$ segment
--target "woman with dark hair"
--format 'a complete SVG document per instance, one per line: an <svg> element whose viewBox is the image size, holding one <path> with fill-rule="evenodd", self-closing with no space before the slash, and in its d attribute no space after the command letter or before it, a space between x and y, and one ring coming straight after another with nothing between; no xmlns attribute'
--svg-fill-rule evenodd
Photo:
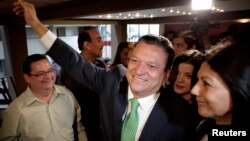
<svg viewBox="0 0 250 141"><path fill-rule="evenodd" d="M193 103L195 100L196 99L192 99L191 90L194 85L197 81L197 73L203 60L204 60L204 56L203 53L202 53L197 50L188 50L178 55L175 59L172 66L172 71L169 79L171 87L172 88L174 93L177 94L181 95L184 99L188 101L188 103Z"/></svg>
<svg viewBox="0 0 250 141"><path fill-rule="evenodd" d="M248 49L237 45L233 45L228 47L220 48L216 48L210 52L208 54L206 61L202 64L200 69L198 73L198 81L193 88L191 92L196 98L198 105L198 110L199 114L207 119L201 123L202 124L198 127L197 140L207 140L213 129L218 129L224 126L226 131L240 131L249 137L246 133L246 129L250 129L250 115L245 112L249 111L250 103L250 59L248 56L250 53ZM240 140L242 141L242 137Z"/></svg>
<svg viewBox="0 0 250 141"><path fill-rule="evenodd" d="M123 64L126 68L129 60L129 53L131 48L132 50L132 45L133 47L132 43L126 42L120 42L117 48L116 54L114 60L113 64L111 64L111 67L113 67L119 64Z"/></svg>
<svg viewBox="0 0 250 141"><path fill-rule="evenodd" d="M204 57L203 53L202 53L197 50L188 50L184 52L175 57L172 67L172 70L170 74L169 81L170 94L176 95L177 97L181 97L182 100L186 107L190 109L190 115L193 115L193 125L198 125L203 118L198 114L197 108L197 104L195 98L195 96L192 96L191 91L192 88L197 81L197 73L200 67L200 66L204 59Z"/></svg>

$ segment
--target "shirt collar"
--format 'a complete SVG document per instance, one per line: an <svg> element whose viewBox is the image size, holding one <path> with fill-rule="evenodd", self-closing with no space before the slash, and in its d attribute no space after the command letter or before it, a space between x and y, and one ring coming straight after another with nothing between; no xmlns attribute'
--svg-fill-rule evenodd
<svg viewBox="0 0 250 141"><path fill-rule="evenodd" d="M145 111L146 111L150 110L153 105L155 104L159 97L160 93L156 93L152 94L148 96L141 98L137 99L140 104L140 107ZM134 98L134 96L132 92L130 87L128 87L128 101L133 98Z"/></svg>
<svg viewBox="0 0 250 141"><path fill-rule="evenodd" d="M40 100L36 97L34 95L29 86L28 86L25 92L26 94L27 92L26 99L26 104L29 105L36 101L42 101ZM58 94L63 94L63 95L65 94L61 91L62 90L57 87L55 85L54 88L53 97L56 97L60 95Z"/></svg>

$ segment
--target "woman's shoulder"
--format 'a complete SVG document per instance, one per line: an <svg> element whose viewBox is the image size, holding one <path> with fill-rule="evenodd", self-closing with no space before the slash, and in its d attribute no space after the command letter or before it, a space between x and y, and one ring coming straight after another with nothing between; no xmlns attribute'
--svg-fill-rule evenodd
<svg viewBox="0 0 250 141"><path fill-rule="evenodd" d="M212 119L203 119L198 125L196 129L196 141L207 141L208 139L208 134L211 130L212 128L215 124L214 120Z"/></svg>

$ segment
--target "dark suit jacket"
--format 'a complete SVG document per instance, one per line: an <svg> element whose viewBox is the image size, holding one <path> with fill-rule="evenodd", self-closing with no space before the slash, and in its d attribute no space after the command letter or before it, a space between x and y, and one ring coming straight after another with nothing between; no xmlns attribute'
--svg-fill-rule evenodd
<svg viewBox="0 0 250 141"><path fill-rule="evenodd" d="M85 131L88 139L88 141L100 141L101 139L100 117L100 99L99 95L82 85L75 81L69 74L64 71L62 71L61 76L61 84L65 86L73 93L79 104L81 108L81 121L84 127L85 127ZM77 134L77 132L74 133Z"/></svg>
<svg viewBox="0 0 250 141"><path fill-rule="evenodd" d="M100 95L101 124L102 126L104 139L107 141L120 141L121 133L122 117L125 112L126 108L128 104L127 98L128 92L128 85L127 80L125 76L126 70L122 65L119 65L113 69L109 70L99 68L85 60L75 51L70 47L59 39L57 39L51 48L47 53L59 64L76 80L83 85L94 91ZM139 139L141 141L173 141L192 140L191 138L195 131L193 123L193 116L189 109L185 107L185 103L184 105L179 98L169 94L167 89L162 88L160 91L160 96L153 109L144 127Z"/></svg>

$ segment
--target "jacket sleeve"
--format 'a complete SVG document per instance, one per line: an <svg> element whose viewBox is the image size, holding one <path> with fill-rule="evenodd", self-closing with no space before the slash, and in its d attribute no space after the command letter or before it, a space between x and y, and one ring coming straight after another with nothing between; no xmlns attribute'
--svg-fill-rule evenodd
<svg viewBox="0 0 250 141"><path fill-rule="evenodd" d="M84 86L97 93L100 92L103 88L104 83L102 83L105 76L106 70L106 69L101 68L97 67L92 63L85 59L76 51L71 47L60 39L58 37L50 49L47 53L50 57L60 65L71 77Z"/></svg>

